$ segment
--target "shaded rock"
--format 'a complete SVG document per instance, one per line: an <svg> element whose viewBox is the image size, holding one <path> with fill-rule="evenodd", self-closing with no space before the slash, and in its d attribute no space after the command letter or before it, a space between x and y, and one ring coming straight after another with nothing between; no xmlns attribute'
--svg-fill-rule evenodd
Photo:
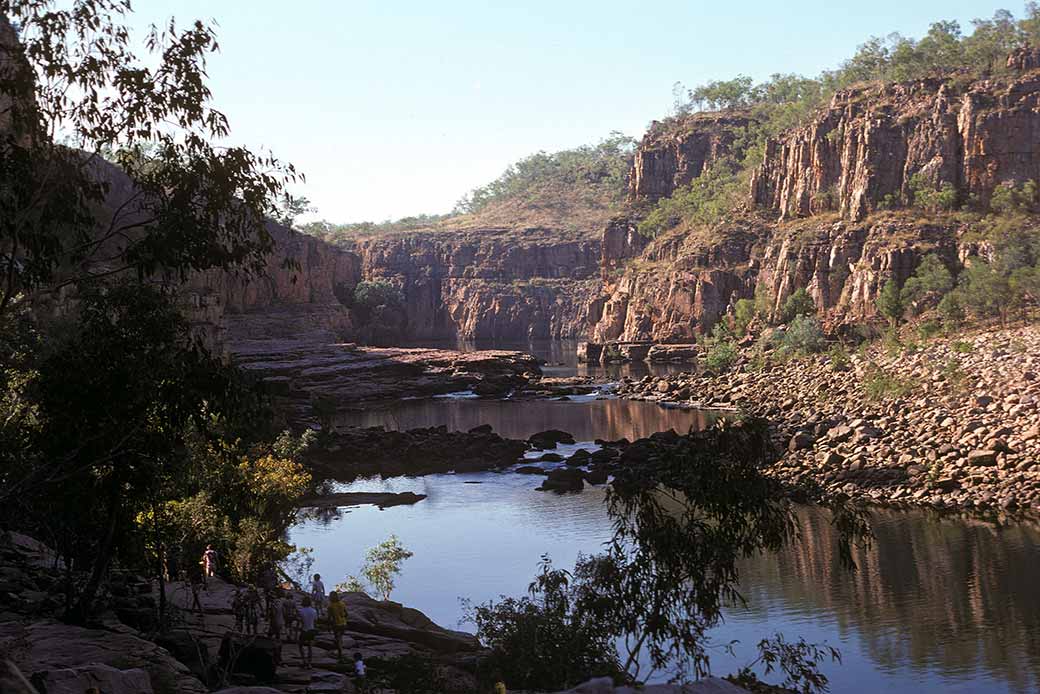
<svg viewBox="0 0 1040 694"><path fill-rule="evenodd" d="M532 448L541 450L554 448L560 443L569 445L576 443L572 435L566 432L558 430L547 430L533 435L527 440Z"/></svg>
<svg viewBox="0 0 1040 694"><path fill-rule="evenodd" d="M580 492L584 487L584 477L585 473L581 470L576 468L563 468L549 471L539 490L544 491L571 492Z"/></svg>

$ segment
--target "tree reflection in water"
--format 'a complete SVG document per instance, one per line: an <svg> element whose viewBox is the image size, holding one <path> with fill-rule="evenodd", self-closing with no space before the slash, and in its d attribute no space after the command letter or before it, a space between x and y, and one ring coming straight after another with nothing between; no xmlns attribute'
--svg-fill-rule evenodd
<svg viewBox="0 0 1040 694"><path fill-rule="evenodd" d="M1035 692L1040 683L1040 528L1031 522L1002 526L977 520L927 513L877 509L869 516L875 539L869 547L855 547L854 554L859 570L852 574L841 569L837 553L838 539L825 510L803 507L795 514L803 538L776 555L746 560L741 564L742 589L748 600L747 615L768 619L770 610L781 606L786 620L798 615L818 619L824 615L856 631L869 658L888 671L911 669L922 673L936 672L954 679L971 679L984 672L1019 692Z"/></svg>

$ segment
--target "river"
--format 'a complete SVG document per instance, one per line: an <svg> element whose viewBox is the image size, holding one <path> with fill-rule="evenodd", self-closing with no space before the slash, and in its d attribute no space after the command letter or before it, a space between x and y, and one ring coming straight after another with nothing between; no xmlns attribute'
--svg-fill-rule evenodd
<svg viewBox="0 0 1040 694"><path fill-rule="evenodd" d="M777 632L839 647L844 662L824 667L835 693L1034 692L1040 687L1040 527L1029 523L1006 526L915 511L876 510L872 514L875 542L857 552L858 571L850 574L838 565L835 534L822 511L804 508L797 513L803 542L776 555L766 555L744 562L741 573L747 608L732 608L713 636L718 645L739 639L735 657L718 647L712 658L714 672L726 674L750 659L753 643ZM611 532L600 487L565 496L535 491L541 478L507 473L476 473L358 481L340 488L344 491L415 491L429 496L417 505L388 508L360 507L308 514L291 532L292 542L315 549L316 567L330 586L358 569L364 551L395 532L416 555L405 562L393 598L423 611L443 626L465 629L463 598L478 602L525 592L542 554L549 554L557 565L570 568L579 552L594 553ZM405 401L392 408L357 414L359 422L397 428L443 424L460 431L487 422L504 435L520 438L550 427L572 431L580 447L593 448L592 439L634 438L671 427L679 431L703 426L710 417L702 412L665 409L649 403L614 400L566 402L499 402L450 398L431 401Z"/></svg>

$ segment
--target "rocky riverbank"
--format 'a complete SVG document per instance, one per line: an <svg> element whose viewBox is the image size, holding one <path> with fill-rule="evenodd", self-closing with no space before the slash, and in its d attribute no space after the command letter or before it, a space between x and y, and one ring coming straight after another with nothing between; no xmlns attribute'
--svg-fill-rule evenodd
<svg viewBox="0 0 1040 694"><path fill-rule="evenodd" d="M733 370L719 376L685 373L670 377L623 381L617 390L622 396L710 408L732 408L767 418L774 423L776 440L787 452L770 470L785 479L811 478L830 490L874 503L1031 514L1040 514L1040 326L1033 325L937 339L892 350L876 344L855 355L833 353L762 364L750 348L743 351Z"/></svg>

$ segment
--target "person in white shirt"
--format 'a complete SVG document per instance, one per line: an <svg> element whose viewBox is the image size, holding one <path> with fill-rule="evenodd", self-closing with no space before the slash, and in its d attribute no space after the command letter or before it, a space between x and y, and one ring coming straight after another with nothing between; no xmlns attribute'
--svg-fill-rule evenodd
<svg viewBox="0 0 1040 694"><path fill-rule="evenodd" d="M326 595L325 588L320 575L321 574L314 574L311 586L311 597L315 608L318 614L320 615L324 607Z"/></svg>
<svg viewBox="0 0 1040 694"><path fill-rule="evenodd" d="M299 648L301 660L303 661L303 667L308 668L312 667L313 651L313 643L317 634L316 624L317 616L317 612L311 604L311 599L305 596L302 601L302 604L298 611L300 624ZM306 655L303 653L306 645Z"/></svg>
<svg viewBox="0 0 1040 694"><path fill-rule="evenodd" d="M354 660L355 676L358 678L364 678L366 674L366 666L363 660L360 652L356 652L353 654Z"/></svg>

